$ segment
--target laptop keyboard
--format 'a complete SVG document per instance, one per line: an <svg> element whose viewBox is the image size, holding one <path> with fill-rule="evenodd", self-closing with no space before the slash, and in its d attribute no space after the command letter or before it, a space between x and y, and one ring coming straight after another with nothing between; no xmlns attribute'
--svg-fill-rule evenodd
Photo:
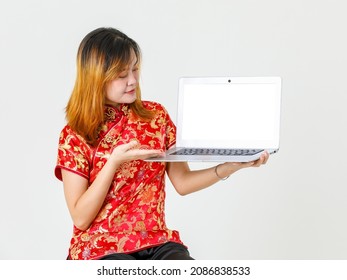
<svg viewBox="0 0 347 280"><path fill-rule="evenodd" d="M248 156L256 154L264 150L260 149L206 149L196 148L198 149L192 148L184 148L172 153L172 155L207 155L228 156L241 156L243 155Z"/></svg>

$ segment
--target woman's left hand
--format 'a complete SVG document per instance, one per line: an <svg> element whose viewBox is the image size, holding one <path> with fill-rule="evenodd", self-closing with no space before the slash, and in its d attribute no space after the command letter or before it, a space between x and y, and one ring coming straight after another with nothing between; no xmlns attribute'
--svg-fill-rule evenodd
<svg viewBox="0 0 347 280"><path fill-rule="evenodd" d="M218 169L222 173L224 173L223 170L227 171L228 170L229 175L226 176L228 176L233 173L241 169L251 167L259 167L262 165L266 164L269 158L269 153L265 151L260 157L259 159L254 161L248 162L227 162L221 165Z"/></svg>

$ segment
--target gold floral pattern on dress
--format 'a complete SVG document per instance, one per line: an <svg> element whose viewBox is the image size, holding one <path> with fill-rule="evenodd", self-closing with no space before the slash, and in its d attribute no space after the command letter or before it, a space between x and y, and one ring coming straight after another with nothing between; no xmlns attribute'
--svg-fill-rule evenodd
<svg viewBox="0 0 347 280"><path fill-rule="evenodd" d="M137 166L141 163L138 161L134 161L130 162L126 162L121 165L117 171L117 178L133 178L136 173L138 169L138 167Z"/></svg>
<svg viewBox="0 0 347 280"><path fill-rule="evenodd" d="M124 163L116 171L103 205L94 221L87 230L82 231L74 226L69 252L71 259L97 259L109 253L122 252L133 252L140 249L161 244L168 241L182 243L178 232L169 230L166 226L164 214L165 184L165 173L166 163L148 162L138 160ZM66 169L86 178L91 185L107 161L113 149L120 145L136 139L141 149L160 149L164 151L171 147L175 142L175 135L176 129L165 109L160 104L152 102L142 102L145 107L156 112L155 118L149 122L141 121L132 112L127 105L120 105L119 109L109 106L105 106L105 124L100 127L98 136L99 142L97 147L91 147L78 135L67 126L60 133L57 164L55 171L56 176L61 180L61 168Z"/></svg>
<svg viewBox="0 0 347 280"><path fill-rule="evenodd" d="M106 107L105 110L105 121L107 122L115 120L117 111L111 107Z"/></svg>
<svg viewBox="0 0 347 280"><path fill-rule="evenodd" d="M90 237L88 233L85 233L81 235L81 240L84 242L88 242L90 239Z"/></svg>
<svg viewBox="0 0 347 280"><path fill-rule="evenodd" d="M157 188L155 185L148 188L144 191L142 195L142 199L139 203L139 205L142 205L151 203L155 197L155 194L157 190Z"/></svg>
<svg viewBox="0 0 347 280"><path fill-rule="evenodd" d="M104 206L103 207L101 211L100 211L95 219L95 222L99 222L105 219L106 219L109 214L109 210L112 209L112 205L109 203Z"/></svg>

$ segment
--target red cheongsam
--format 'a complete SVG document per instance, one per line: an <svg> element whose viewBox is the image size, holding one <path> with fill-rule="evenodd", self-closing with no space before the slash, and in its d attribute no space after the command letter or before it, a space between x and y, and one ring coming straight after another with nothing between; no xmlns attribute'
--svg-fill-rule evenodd
<svg viewBox="0 0 347 280"><path fill-rule="evenodd" d="M115 253L130 253L162 244L169 241L183 244L178 232L168 229L165 222L164 208L165 192L165 163L137 160L123 163L117 170L105 200L96 218L87 230L81 230L74 226L69 252L69 258L74 259L97 259L105 255ZM140 143L143 148L159 149L166 150L175 143L175 127L166 110L158 103L144 101L143 104L146 108L157 112L156 117L150 122L141 121L135 116L126 104L122 104L118 109L110 106L105 106L105 124L100 129L97 147L92 147L80 136L75 133L69 126L65 126L60 135L57 164L55 171L56 177L61 180L61 169L67 170L86 178L91 185L105 164L113 148L118 145L123 144L135 139Z"/></svg>

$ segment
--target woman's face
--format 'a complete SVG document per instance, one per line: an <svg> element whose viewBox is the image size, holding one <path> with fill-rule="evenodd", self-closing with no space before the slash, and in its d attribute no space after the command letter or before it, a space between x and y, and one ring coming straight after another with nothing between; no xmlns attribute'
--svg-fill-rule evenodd
<svg viewBox="0 0 347 280"><path fill-rule="evenodd" d="M122 103L128 104L133 103L136 99L136 90L139 80L139 67L137 57L133 51L131 57L131 62L127 69L125 69L120 73L119 77L109 82L106 86L106 103L115 107Z"/></svg>

